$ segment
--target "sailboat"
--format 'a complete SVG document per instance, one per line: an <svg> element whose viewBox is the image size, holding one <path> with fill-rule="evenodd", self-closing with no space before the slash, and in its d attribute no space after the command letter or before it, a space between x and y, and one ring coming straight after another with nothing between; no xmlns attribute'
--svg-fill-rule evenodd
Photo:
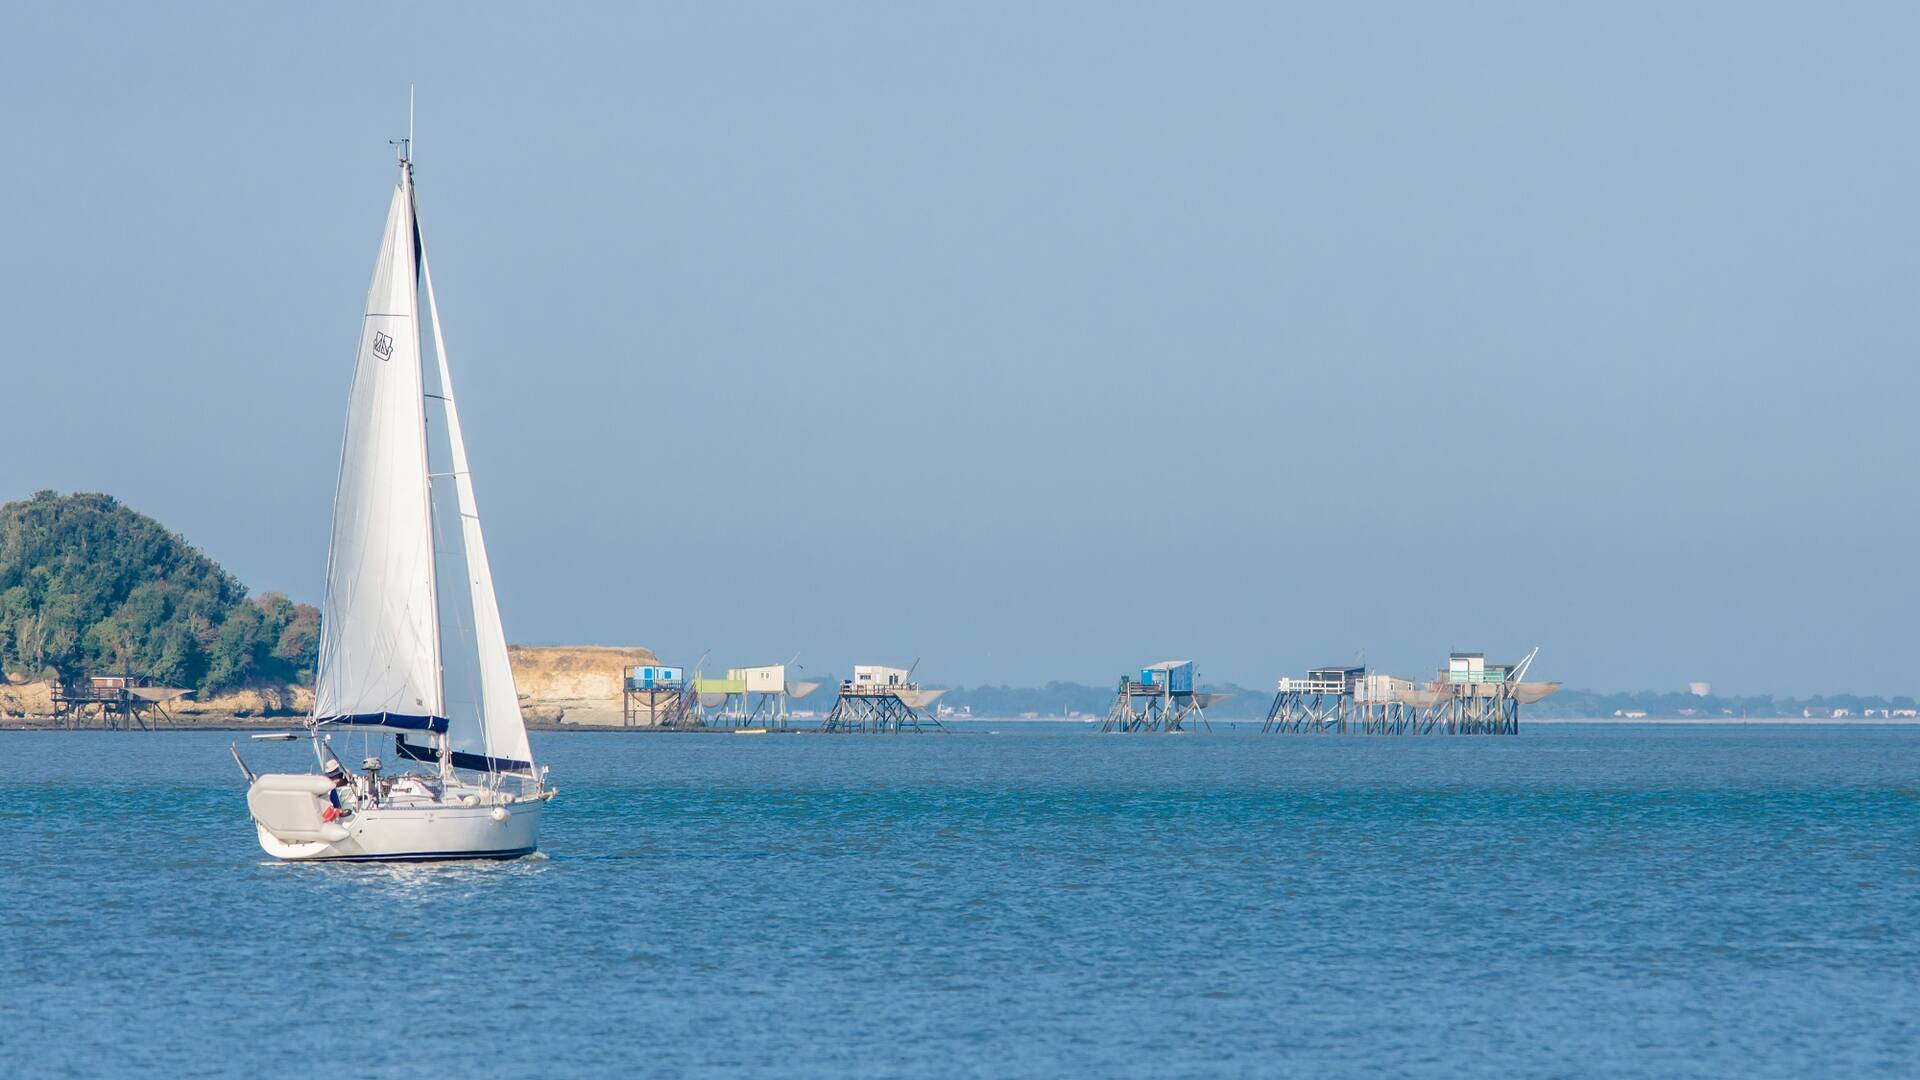
<svg viewBox="0 0 1920 1080"><path fill-rule="evenodd" d="M372 278L355 366L334 504L313 712L304 725L318 765L315 773L255 775L234 747L233 756L248 780L247 802L263 850L283 860L422 860L520 857L535 852L544 805L555 794L534 762L517 695L482 532L425 245L418 224L410 139L401 142L399 169ZM352 729L392 734L397 772L370 755L351 771L333 750L333 734ZM433 360L424 361L418 316L424 291Z"/></svg>

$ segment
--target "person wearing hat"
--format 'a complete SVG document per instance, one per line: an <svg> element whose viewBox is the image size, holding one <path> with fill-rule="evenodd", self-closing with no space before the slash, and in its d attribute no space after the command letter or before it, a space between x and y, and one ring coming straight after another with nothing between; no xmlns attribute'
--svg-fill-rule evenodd
<svg viewBox="0 0 1920 1080"><path fill-rule="evenodd" d="M332 788L328 793L328 798L333 807L337 810L344 810L345 807L341 792L348 782L348 775L342 765L336 760L330 760L323 775L331 782Z"/></svg>

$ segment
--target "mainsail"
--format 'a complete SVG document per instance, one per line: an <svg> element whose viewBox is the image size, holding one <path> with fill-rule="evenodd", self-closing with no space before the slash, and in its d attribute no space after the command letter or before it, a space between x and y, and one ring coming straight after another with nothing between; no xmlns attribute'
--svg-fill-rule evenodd
<svg viewBox="0 0 1920 1080"><path fill-rule="evenodd" d="M532 762L483 540L431 279L417 224L409 167L403 164L376 270L354 383L336 505L314 719L443 733L453 767L490 771L532 771ZM417 324L418 290L424 279L433 336L435 362L423 363ZM403 756L437 761L439 749L401 744Z"/></svg>
<svg viewBox="0 0 1920 1080"><path fill-rule="evenodd" d="M393 196L372 280L348 406L346 430L336 493L315 691L316 721L366 723L419 730L444 730L435 621L426 455L422 435L422 373L418 345L414 224L409 186L404 174Z"/></svg>

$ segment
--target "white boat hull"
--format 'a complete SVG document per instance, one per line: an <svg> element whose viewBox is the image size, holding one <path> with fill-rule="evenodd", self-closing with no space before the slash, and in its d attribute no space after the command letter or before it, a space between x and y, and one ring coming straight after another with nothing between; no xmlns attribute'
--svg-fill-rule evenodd
<svg viewBox="0 0 1920 1080"><path fill-rule="evenodd" d="M256 820L260 845L270 856L287 861L429 861L471 859L513 859L534 853L545 802L530 800L500 807L447 805L367 808L358 811L341 823L348 835L335 841L284 841ZM505 820L494 821L494 810L505 811Z"/></svg>

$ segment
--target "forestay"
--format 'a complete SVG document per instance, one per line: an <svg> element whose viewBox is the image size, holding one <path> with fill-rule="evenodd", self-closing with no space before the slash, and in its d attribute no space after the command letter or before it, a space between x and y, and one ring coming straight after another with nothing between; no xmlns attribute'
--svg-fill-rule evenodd
<svg viewBox="0 0 1920 1080"><path fill-rule="evenodd" d="M430 269L422 243L422 264L436 363L425 366L426 433L435 542L435 570L449 744L455 766L465 767L475 756L487 758L496 769L530 770L531 753L509 660L460 425Z"/></svg>

